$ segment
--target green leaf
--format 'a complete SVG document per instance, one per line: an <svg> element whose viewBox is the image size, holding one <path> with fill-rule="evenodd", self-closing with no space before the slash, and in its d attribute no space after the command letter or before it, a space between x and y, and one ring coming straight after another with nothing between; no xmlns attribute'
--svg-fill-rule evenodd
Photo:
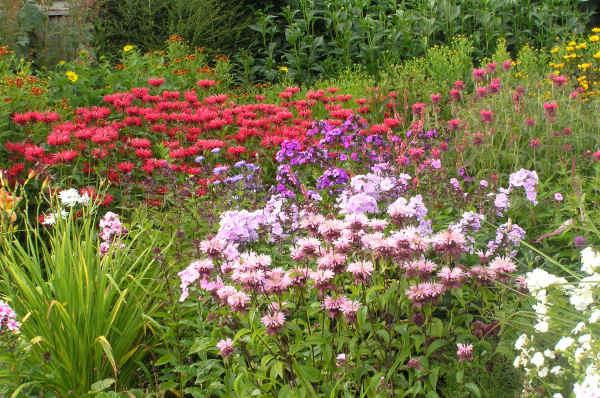
<svg viewBox="0 0 600 398"><path fill-rule="evenodd" d="M428 357L440 348L446 344L446 340L442 339L436 339L438 340L434 340L431 344L430 343L426 350L426 356Z"/></svg>
<svg viewBox="0 0 600 398"><path fill-rule="evenodd" d="M211 339L208 337L204 337L202 338L196 338L190 349L189 354L194 354L207 351L207 349L211 347L212 345Z"/></svg>
<svg viewBox="0 0 600 398"><path fill-rule="evenodd" d="M473 393L473 395L474 395L479 398L481 397L481 393L479 387L473 383L466 383L465 386L466 389Z"/></svg>
<svg viewBox="0 0 600 398"><path fill-rule="evenodd" d="M105 390L110 387L116 382L115 379L111 378L107 378L107 379L100 380L96 382L91 385L91 391L94 392L100 392Z"/></svg>

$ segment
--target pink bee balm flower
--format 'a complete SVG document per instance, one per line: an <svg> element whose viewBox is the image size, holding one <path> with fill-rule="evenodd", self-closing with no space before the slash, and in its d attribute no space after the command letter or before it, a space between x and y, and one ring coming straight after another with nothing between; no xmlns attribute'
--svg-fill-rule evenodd
<svg viewBox="0 0 600 398"><path fill-rule="evenodd" d="M408 297L416 307L420 307L423 304L427 302L433 301L440 296L445 292L445 286L442 284L434 282L425 282L409 287L406 293Z"/></svg>
<svg viewBox="0 0 600 398"><path fill-rule="evenodd" d="M266 327L267 333L271 335L275 334L282 328L285 323L285 314L280 311L275 311L262 317L261 320L262 324Z"/></svg>
<svg viewBox="0 0 600 398"><path fill-rule="evenodd" d="M227 297L227 303L233 311L243 311L246 307L250 301L250 297L246 293L238 291L232 294Z"/></svg>
<svg viewBox="0 0 600 398"><path fill-rule="evenodd" d="M349 272L354 276L356 283L361 282L363 283L368 281L374 269L374 267L372 263L368 261L358 261L352 263L348 265L347 270Z"/></svg>
<svg viewBox="0 0 600 398"><path fill-rule="evenodd" d="M556 116L556 112L558 108L558 104L554 101L550 101L552 102L547 102L543 104L544 109L545 113L548 117L548 118L552 119Z"/></svg>
<svg viewBox="0 0 600 398"><path fill-rule="evenodd" d="M341 353L336 356L336 367L342 367L347 361L347 359L346 354L342 353Z"/></svg>
<svg viewBox="0 0 600 398"><path fill-rule="evenodd" d="M517 267L513 260L507 257L496 257L490 262L489 267L493 271L498 274L507 274L515 272L517 269Z"/></svg>
<svg viewBox="0 0 600 398"><path fill-rule="evenodd" d="M472 361L473 359L473 346L474 345L470 344L457 343L457 356L459 360L459 361L463 362L464 361Z"/></svg>
<svg viewBox="0 0 600 398"><path fill-rule="evenodd" d="M452 269L448 267L443 267L438 273L437 275L445 286L450 287L460 287L466 276L466 273L461 269L457 267Z"/></svg>
<svg viewBox="0 0 600 398"><path fill-rule="evenodd" d="M234 351L233 342L230 338L226 338L219 341L216 345L216 346L219 350L219 354L224 358L226 358L230 356L233 352Z"/></svg>
<svg viewBox="0 0 600 398"><path fill-rule="evenodd" d="M347 299L345 298L341 298L340 309L349 322L354 322L356 319L356 315L360 307L360 302Z"/></svg>
<svg viewBox="0 0 600 398"><path fill-rule="evenodd" d="M437 267L435 263L429 260L423 258L418 260L407 262L405 262L402 266L408 278L417 277L426 277L432 274Z"/></svg>
<svg viewBox="0 0 600 398"><path fill-rule="evenodd" d="M335 274L330 270L318 270L310 273L310 277L313 281L318 289L323 290L328 288L330 284L330 281L334 278Z"/></svg>

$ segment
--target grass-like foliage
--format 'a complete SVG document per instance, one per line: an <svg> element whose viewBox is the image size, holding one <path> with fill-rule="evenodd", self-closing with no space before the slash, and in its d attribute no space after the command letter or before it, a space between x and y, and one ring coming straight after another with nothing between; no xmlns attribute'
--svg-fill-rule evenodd
<svg viewBox="0 0 600 398"><path fill-rule="evenodd" d="M39 384L61 396L84 396L91 390L100 390L113 384L118 387L126 386L147 349L144 337L149 333L150 317L155 308L155 296L151 293L160 287L156 266L152 259L152 241L147 230L141 228L131 231L122 241L122 246L101 257L94 218L88 207L80 218L71 215L64 219L59 218L53 227L26 226L25 230L3 236L1 242L0 260L3 290L9 297L15 311L24 315L20 330L22 338L29 345L28 352L35 367L27 369L29 384ZM11 383L19 378L13 371L0 373L8 378L0 383Z"/></svg>

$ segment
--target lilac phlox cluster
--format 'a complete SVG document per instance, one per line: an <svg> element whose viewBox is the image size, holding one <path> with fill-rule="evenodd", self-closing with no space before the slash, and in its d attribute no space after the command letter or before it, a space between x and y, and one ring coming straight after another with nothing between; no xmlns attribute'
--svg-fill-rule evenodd
<svg viewBox="0 0 600 398"><path fill-rule="evenodd" d="M469 246L469 253L473 253L475 241L474 237L470 233L478 232L481 228L481 224L485 219L485 215L477 213L470 211L466 211L468 212L464 212L460 220L456 223L451 224L449 228L460 232L464 234Z"/></svg>
<svg viewBox="0 0 600 398"><path fill-rule="evenodd" d="M295 203L290 203L284 195L272 195L263 208L263 224L269 229L270 235L270 242L279 241L289 236L289 233L295 231L298 227L299 212L298 207Z"/></svg>
<svg viewBox="0 0 600 398"><path fill-rule="evenodd" d="M417 195L412 197L408 200L403 197L399 197L398 199L388 206L387 212L394 222L401 224L409 219L414 218L419 221L424 220L428 212L427 207L423 204L423 199L421 195Z"/></svg>
<svg viewBox="0 0 600 398"><path fill-rule="evenodd" d="M1 334L4 328L9 331L15 333L19 331L20 327L20 323L16 319L16 314L12 308L4 301L0 300L0 332Z"/></svg>
<svg viewBox="0 0 600 398"><path fill-rule="evenodd" d="M526 234L525 230L518 225L510 222L500 225L496 230L496 234L495 238L487 243L487 249L485 257L489 257L497 252L500 248L506 248L513 255L513 249L519 246L521 241L523 240Z"/></svg>
<svg viewBox="0 0 600 398"><path fill-rule="evenodd" d="M375 213L379 213L378 202L374 197L365 193L360 193L349 195L344 192L338 197L337 204L340 209L342 214L354 214Z"/></svg>
<svg viewBox="0 0 600 398"><path fill-rule="evenodd" d="M537 173L533 171L525 169L521 169L516 172L511 174L509 178L509 188L522 187L525 191L527 199L533 204L537 206L537 193L536 189L539 181Z"/></svg>
<svg viewBox="0 0 600 398"><path fill-rule="evenodd" d="M350 179L347 172L341 168L334 167L328 169L317 179L317 183L316 185L317 189L322 190L327 189L332 190L346 184Z"/></svg>
<svg viewBox="0 0 600 398"><path fill-rule="evenodd" d="M372 166L374 172L361 175L354 176L350 181L349 187L338 196L337 205L342 214L369 213L379 213L378 203L382 198L392 196L406 190L406 185L411 177L405 174L400 175L399 177L387 176L383 174L387 169L387 164L380 164Z"/></svg>
<svg viewBox="0 0 600 398"><path fill-rule="evenodd" d="M118 215L112 212L107 212L99 222L100 231L99 236L101 241L100 246L100 253L103 255L107 253L114 242L118 241L120 237L121 237L127 233L127 229L122 224ZM121 248L125 246L121 243L120 245Z"/></svg>
<svg viewBox="0 0 600 398"><path fill-rule="evenodd" d="M323 161L327 159L327 150L314 146L310 146L307 148L303 149L301 143L297 140L286 140L281 144L281 148L276 155L276 161L281 164L288 164L292 166L311 164L315 164Z"/></svg>
<svg viewBox="0 0 600 398"><path fill-rule="evenodd" d="M214 174L220 176L220 179L215 180L210 184L217 185L222 183L227 184L235 184L242 180L246 182L247 187L251 187L249 183L253 182L260 167L252 163L242 160L235 163L232 168L225 166L219 166L212 170ZM236 174L227 176L227 171L235 171ZM216 169L217 173L214 173Z"/></svg>
<svg viewBox="0 0 600 398"><path fill-rule="evenodd" d="M509 196L510 192L509 190L504 188L500 188L498 193L495 194L494 199L494 205L496 209L497 216L502 216L505 211L509 209L511 205Z"/></svg>
<svg viewBox="0 0 600 398"><path fill-rule="evenodd" d="M278 167L276 177L276 192L288 198L294 198L296 195L292 189L299 189L301 185L300 181L298 177L289 164L283 164Z"/></svg>
<svg viewBox="0 0 600 398"><path fill-rule="evenodd" d="M221 214L219 228L216 237L232 243L242 243L251 242L257 240L259 236L259 228L264 222L264 215L262 210L258 210L250 212L246 210L240 210L238 211L227 211Z"/></svg>

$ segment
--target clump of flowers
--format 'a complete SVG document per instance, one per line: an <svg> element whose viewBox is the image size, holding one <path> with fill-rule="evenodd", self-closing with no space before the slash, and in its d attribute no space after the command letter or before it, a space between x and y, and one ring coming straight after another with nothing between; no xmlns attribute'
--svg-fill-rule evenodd
<svg viewBox="0 0 600 398"><path fill-rule="evenodd" d="M534 300L533 309L536 315L535 333L523 333L514 344L518 354L514 361L514 366L525 370L527 378L524 392L526 396L534 396L535 389L543 388L548 396L559 397L575 396L579 398L600 396L600 342L597 337L600 324L600 311L598 300L600 292L600 253L590 247L581 251L581 272L583 276L573 282L538 268L526 274L525 281L530 294Z"/></svg>
<svg viewBox="0 0 600 398"><path fill-rule="evenodd" d="M284 195L273 195L265 208L253 211L240 210L223 213L219 230L216 236L203 240L198 247L203 254L179 273L181 291L180 302L196 296L205 303L212 303L216 315L212 319L226 326L219 335L235 334L241 330L254 330L262 336L258 341L272 355L276 355L291 363L313 362L311 350L297 348L312 335L326 335L328 344L343 347L353 337L360 344L366 343L356 332L368 322L373 330L393 327L392 319L405 319L411 327L410 333L433 339L441 337L429 334L434 310L458 311L461 306L454 298L456 294L478 297L483 291L513 285L512 290L519 286L515 276L517 265L515 248L524 236L524 230L510 222L499 226L492 241L481 240L484 215L470 211L464 212L459 219L444 226L434 226L428 218L430 212L422 195L403 196L411 177L405 174L395 175L383 171L387 167L380 165L367 174L355 176L344 183L343 198L338 200L338 213L319 212L317 207L310 204L293 212L283 211L284 216L277 215L290 204ZM447 360L468 363L479 360L476 341L493 338L500 332L500 324L493 319L484 319L482 314L476 314L477 320L464 325L467 335L444 337L453 340L455 350L449 345L435 354ZM348 356L320 347L314 361L335 369L348 366ZM368 196L372 205L367 212L349 212L349 204L356 195ZM410 371L420 371L424 347L420 345L410 347ZM216 344L222 357L233 355L233 343L225 337ZM256 345L249 351L245 346L248 342L244 338L237 352L251 362ZM272 236L277 236L278 251L265 252L264 242L273 242ZM381 302L374 297L380 294L391 295ZM480 245L489 257L475 250ZM273 231L273 225L279 225L277 235ZM292 367L286 370L292 375L296 370Z"/></svg>
<svg viewBox="0 0 600 398"><path fill-rule="evenodd" d="M122 223L118 215L112 212L107 212L100 221L99 224L100 230L99 237L101 241L100 246L100 253L104 255L109 252L110 248L116 244L121 248L125 246L120 240L127 232L127 230Z"/></svg>
<svg viewBox="0 0 600 398"><path fill-rule="evenodd" d="M20 328L20 324L17 320L16 314L12 308L4 301L0 300L0 334L6 330L13 333L18 333Z"/></svg>

